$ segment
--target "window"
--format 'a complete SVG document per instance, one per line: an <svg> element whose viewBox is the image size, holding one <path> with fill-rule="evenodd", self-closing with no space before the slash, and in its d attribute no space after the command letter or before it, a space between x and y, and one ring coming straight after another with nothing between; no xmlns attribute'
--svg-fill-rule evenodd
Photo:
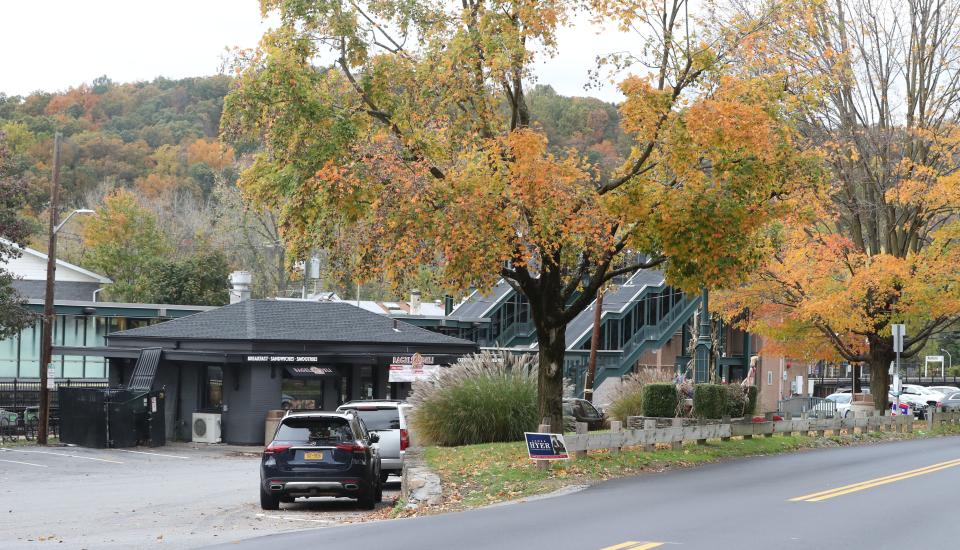
<svg viewBox="0 0 960 550"><path fill-rule="evenodd" d="M772 371L768 371L767 374L767 383L768 385L772 385L773 379L773 373Z"/></svg>
<svg viewBox="0 0 960 550"><path fill-rule="evenodd" d="M308 444L317 445L323 443L336 443L349 442L354 440L353 430L345 419L337 417L292 417L284 420L275 436L275 440L301 444Z"/></svg>
<svg viewBox="0 0 960 550"><path fill-rule="evenodd" d="M583 415L586 417L595 418L599 418L601 415L597 410L590 402L584 401L580 401L581 406L583 410Z"/></svg>
<svg viewBox="0 0 960 550"><path fill-rule="evenodd" d="M215 366L207 366L204 370L201 382L202 386L200 395L201 403L201 409L212 409L221 410L223 402L223 372L221 367Z"/></svg>
<svg viewBox="0 0 960 550"><path fill-rule="evenodd" d="M399 413L397 408L393 407L369 407L365 408L357 407L352 407L349 409L344 408L344 410L355 410L362 421L368 430L377 431L385 430L400 429Z"/></svg>

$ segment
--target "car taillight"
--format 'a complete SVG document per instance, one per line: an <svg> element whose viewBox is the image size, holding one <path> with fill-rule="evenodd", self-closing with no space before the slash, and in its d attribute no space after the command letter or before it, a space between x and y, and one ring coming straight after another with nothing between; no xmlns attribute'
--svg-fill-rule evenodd
<svg viewBox="0 0 960 550"><path fill-rule="evenodd" d="M278 444L273 442L265 448L263 452L264 455L280 454L290 449L291 445Z"/></svg>
<svg viewBox="0 0 960 550"><path fill-rule="evenodd" d="M360 454L364 454L368 448L365 445L353 443L341 443L336 445L336 449L344 451L349 453Z"/></svg>
<svg viewBox="0 0 960 550"><path fill-rule="evenodd" d="M402 451L406 450L409 445L409 440L408 431L405 429L400 429L400 450Z"/></svg>

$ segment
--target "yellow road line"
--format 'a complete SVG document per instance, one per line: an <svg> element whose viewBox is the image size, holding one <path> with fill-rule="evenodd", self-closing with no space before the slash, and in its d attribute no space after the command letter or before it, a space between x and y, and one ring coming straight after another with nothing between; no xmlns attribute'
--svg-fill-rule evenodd
<svg viewBox="0 0 960 550"><path fill-rule="evenodd" d="M861 482L806 495L789 499L789 501L795 502L799 501L812 502L816 502L894 482L960 465L960 459L956 459L949 461L935 464L921 468L868 480Z"/></svg>
<svg viewBox="0 0 960 550"><path fill-rule="evenodd" d="M649 550L663 545L665 543L659 542L626 541L626 542L603 548L600 550Z"/></svg>

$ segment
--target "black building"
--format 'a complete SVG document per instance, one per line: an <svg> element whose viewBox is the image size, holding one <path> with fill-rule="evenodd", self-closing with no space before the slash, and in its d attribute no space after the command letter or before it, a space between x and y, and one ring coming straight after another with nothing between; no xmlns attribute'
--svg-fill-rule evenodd
<svg viewBox="0 0 960 550"><path fill-rule="evenodd" d="M478 349L476 343L447 336L357 308L346 303L275 300L249 300L161 323L109 334L106 347L55 347L54 354L108 357L109 379L112 385L126 385L140 360L140 371L155 372L151 387L165 391L167 439L190 440L193 412L221 413L222 439L228 443L263 444L265 415L270 410L282 408L309 408L332 410L345 401L368 398L403 398L409 389L409 380L414 368L447 365Z"/></svg>

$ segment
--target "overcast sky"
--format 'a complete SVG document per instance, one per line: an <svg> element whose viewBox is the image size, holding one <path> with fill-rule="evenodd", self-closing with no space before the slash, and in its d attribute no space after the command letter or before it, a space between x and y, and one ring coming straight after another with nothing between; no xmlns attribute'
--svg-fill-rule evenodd
<svg viewBox="0 0 960 550"><path fill-rule="evenodd" d="M269 24L260 21L258 0L167 0L160 2L145 2L137 0L29 0L20 2L0 0L0 49L3 61L0 67L0 91L9 95L24 95L36 90L57 91L86 82L105 74L117 82L151 80L158 76L175 78L216 74L227 47L253 47ZM585 23L561 32L560 56L537 65L538 82L551 84L558 92L567 95L590 95L611 101L619 101L620 95L613 86L585 91L583 87L596 55L626 49L625 37L612 33L597 33L597 29Z"/></svg>

